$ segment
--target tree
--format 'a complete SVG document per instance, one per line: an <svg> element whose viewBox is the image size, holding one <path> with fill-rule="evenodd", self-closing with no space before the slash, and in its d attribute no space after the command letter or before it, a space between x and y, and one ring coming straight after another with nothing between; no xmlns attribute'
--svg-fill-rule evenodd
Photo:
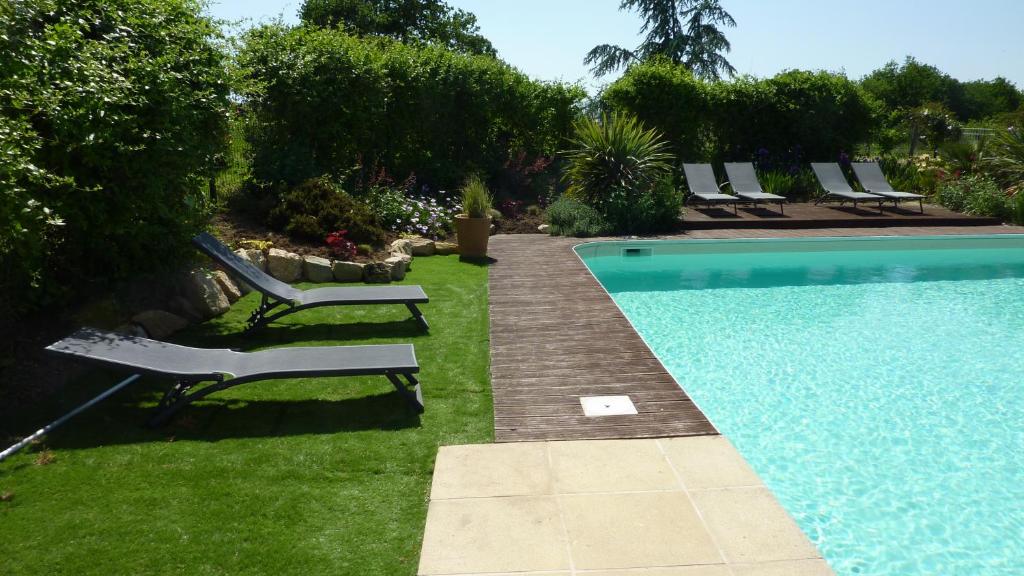
<svg viewBox="0 0 1024 576"><path fill-rule="evenodd" d="M862 79L861 84L866 91L885 104L888 110L903 112L917 108L929 103L937 102L957 113L963 108L964 90L959 81L942 72L936 67L919 62L909 55L901 66L893 60Z"/></svg>
<svg viewBox="0 0 1024 576"><path fill-rule="evenodd" d="M385 36L404 42L422 42L438 44L458 52L496 56L496 52L490 42L480 34L475 14L451 7L444 0L306 0L300 11L300 17L304 23L325 27L343 26L351 33L362 36Z"/></svg>
<svg viewBox="0 0 1024 576"><path fill-rule="evenodd" d="M621 47L607 44L597 46L586 55L584 63L592 66L592 72L597 76L601 76L637 62L646 60L654 56L662 56L677 64L682 64L700 78L718 80L723 72L730 76L735 75L735 69L722 54L730 51L731 46L719 26L735 27L736 22L721 6L719 0L621 0L620 9L637 9L645 21L640 32L646 34L642 43L633 51Z"/></svg>

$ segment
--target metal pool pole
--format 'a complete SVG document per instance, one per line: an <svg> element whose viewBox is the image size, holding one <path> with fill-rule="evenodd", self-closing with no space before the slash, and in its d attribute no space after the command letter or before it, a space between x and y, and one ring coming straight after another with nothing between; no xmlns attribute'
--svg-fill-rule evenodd
<svg viewBox="0 0 1024 576"><path fill-rule="evenodd" d="M0 462L17 452L26 446L57 428L75 416L116 393L122 389L133 383L141 377L138 373L129 377L85 403L79 406L63 416L32 434L10 447L0 452Z"/></svg>

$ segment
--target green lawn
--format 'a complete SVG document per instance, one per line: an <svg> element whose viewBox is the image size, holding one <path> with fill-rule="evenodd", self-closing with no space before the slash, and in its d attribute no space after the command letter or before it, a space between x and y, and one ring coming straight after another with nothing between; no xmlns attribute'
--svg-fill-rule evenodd
<svg viewBox="0 0 1024 576"><path fill-rule="evenodd" d="M183 333L176 342L199 346L250 349L273 346L414 343L419 358L426 413L414 416L384 377L294 380L253 383L224 391L183 410L169 426L155 431L140 427L166 383L142 382L92 410L45 441L56 459L46 466L37 463L41 447L0 463L0 494L11 492L11 499L0 502L0 574L292 574L413 575L416 570L435 455L438 445L489 442L493 436L492 405L488 373L487 268L459 261L456 256L417 258L405 283L421 284L432 300L422 308L432 327L429 335L422 333L401 306L320 308L292 315L248 339L237 334L257 300L251 293L224 316ZM26 430L119 380L115 374L92 374L61 401L25 416Z"/></svg>

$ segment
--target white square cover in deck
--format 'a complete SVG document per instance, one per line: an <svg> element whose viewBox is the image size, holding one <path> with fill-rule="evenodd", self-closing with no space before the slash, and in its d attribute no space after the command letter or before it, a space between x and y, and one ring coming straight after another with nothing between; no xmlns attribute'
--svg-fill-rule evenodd
<svg viewBox="0 0 1024 576"><path fill-rule="evenodd" d="M634 415L638 414L636 409L629 396L604 396L580 397L580 401L585 415L593 417L600 416L627 415Z"/></svg>

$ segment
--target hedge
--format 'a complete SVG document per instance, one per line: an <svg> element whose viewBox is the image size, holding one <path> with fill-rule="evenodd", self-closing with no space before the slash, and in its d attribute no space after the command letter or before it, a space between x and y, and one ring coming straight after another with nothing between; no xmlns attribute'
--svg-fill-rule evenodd
<svg viewBox="0 0 1024 576"><path fill-rule="evenodd" d="M876 105L856 83L839 74L823 72L787 71L766 79L743 77L727 82L703 82L679 66L661 60L655 60L633 66L601 94L601 104L605 109L628 111L665 134L683 161L742 161L770 155L776 162L801 163L814 160L830 160L868 140L875 125Z"/></svg>
<svg viewBox="0 0 1024 576"><path fill-rule="evenodd" d="M492 57L455 53L439 47L406 45L389 39L359 39L337 29L293 28L275 24L255 28L245 33L238 61L248 86L242 95L258 120L248 134L253 152L253 174L258 181L293 185L312 177L328 176L345 181L355 166L383 168L401 178L414 172L419 182L435 187L456 187L468 173L494 174L519 151L531 156L554 154L567 134L586 94L579 86L534 81L512 67Z"/></svg>

